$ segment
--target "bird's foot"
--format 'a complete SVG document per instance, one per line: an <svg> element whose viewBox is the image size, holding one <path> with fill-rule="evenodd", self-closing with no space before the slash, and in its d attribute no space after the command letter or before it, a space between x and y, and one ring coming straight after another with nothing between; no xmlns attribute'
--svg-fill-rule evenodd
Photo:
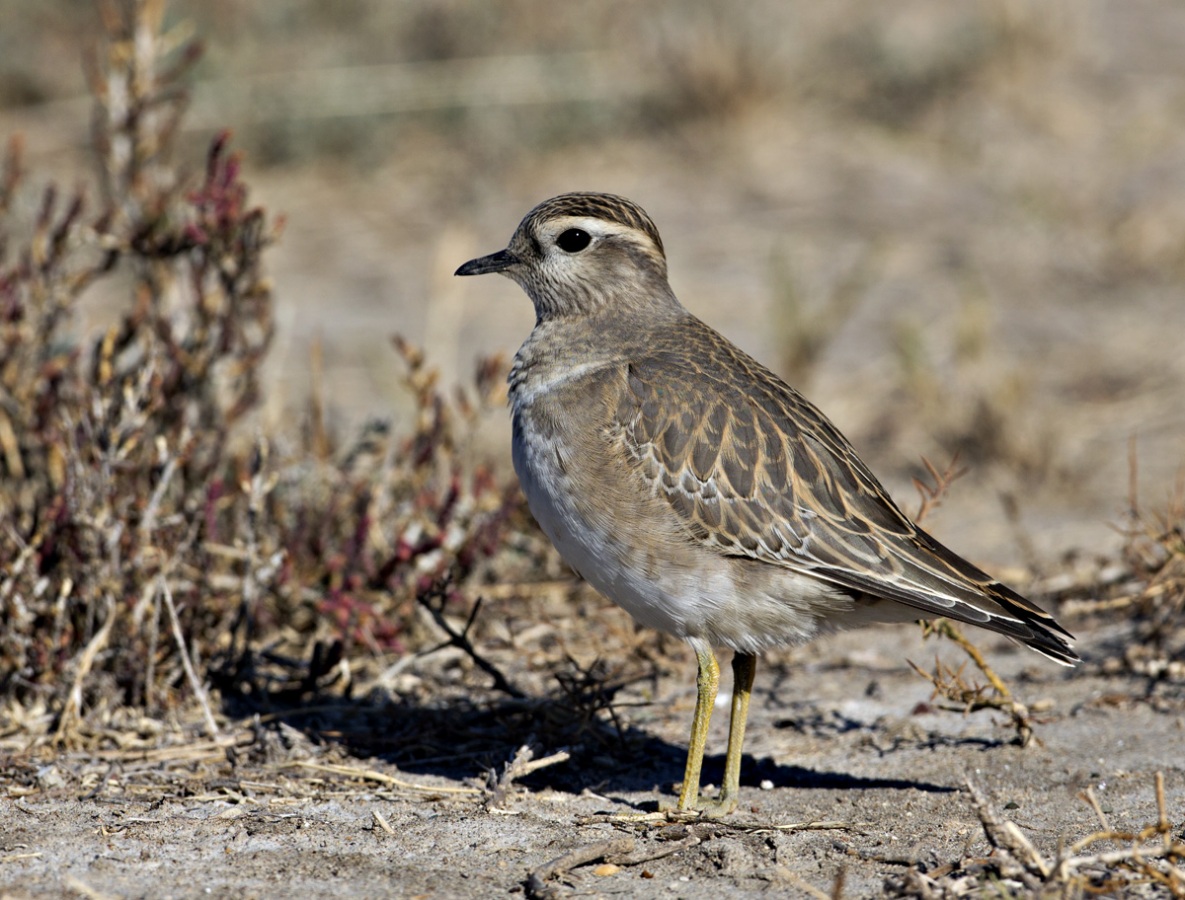
<svg viewBox="0 0 1185 900"><path fill-rule="evenodd" d="M659 812L664 815L668 821L680 822L704 819L719 819L727 816L734 812L738 804L736 797L722 797L718 799L709 799L702 796L688 804L659 802Z"/></svg>

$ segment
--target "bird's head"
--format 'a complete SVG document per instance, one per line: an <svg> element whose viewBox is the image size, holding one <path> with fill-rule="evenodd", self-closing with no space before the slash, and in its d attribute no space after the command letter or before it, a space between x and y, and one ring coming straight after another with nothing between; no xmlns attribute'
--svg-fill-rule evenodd
<svg viewBox="0 0 1185 900"><path fill-rule="evenodd" d="M465 276L497 272L512 278L531 296L539 320L589 314L605 309L620 310L678 306L668 286L666 260L661 238L651 218L636 204L620 196L598 193L573 193L557 196L538 205L522 220L506 249L466 262L454 274Z"/></svg>

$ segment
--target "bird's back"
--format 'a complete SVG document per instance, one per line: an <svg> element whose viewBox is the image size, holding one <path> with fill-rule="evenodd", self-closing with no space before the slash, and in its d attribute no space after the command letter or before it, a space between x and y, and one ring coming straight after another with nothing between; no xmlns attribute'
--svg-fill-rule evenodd
<svg viewBox="0 0 1185 900"><path fill-rule="evenodd" d="M789 643L808 637L819 627L945 615L1004 633L1059 661L1076 659L1050 615L935 541L899 509L837 428L802 395L695 317L684 313L656 328L640 322L589 319L570 329L557 322L523 346L512 381L515 415L516 466L538 517L571 532L575 522L597 518L595 512L556 509L544 496L548 481L564 483L557 495L569 504L586 489L617 524L591 522L593 532L659 542L668 566L704 567L722 573L718 582L783 600L792 614L787 621L760 617L788 634L763 643ZM638 617L637 603L621 598L620 575L598 586ZM580 535L562 534L556 542L567 557ZM602 537L583 554L611 552ZM605 484L626 485L616 496L607 496ZM528 441L551 454L524 453ZM595 568L597 561L587 558L582 570ZM627 559L624 568L647 568ZM716 638L730 633L719 623ZM670 623L648 621L669 631Z"/></svg>

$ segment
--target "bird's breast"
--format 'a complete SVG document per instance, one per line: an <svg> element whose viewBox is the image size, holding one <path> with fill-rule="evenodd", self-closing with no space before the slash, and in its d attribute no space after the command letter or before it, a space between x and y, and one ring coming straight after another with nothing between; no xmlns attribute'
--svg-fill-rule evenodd
<svg viewBox="0 0 1185 900"><path fill-rule="evenodd" d="M803 639L815 628L801 608L760 590L754 592L734 561L694 540L663 497L656 495L612 435L612 429L600 421L595 395L586 394L582 405L571 391L512 393L514 466L532 514L567 563L598 591L631 614L639 623L683 638L698 637L716 644L750 651ZM754 617L761 619L762 627L754 628Z"/></svg>

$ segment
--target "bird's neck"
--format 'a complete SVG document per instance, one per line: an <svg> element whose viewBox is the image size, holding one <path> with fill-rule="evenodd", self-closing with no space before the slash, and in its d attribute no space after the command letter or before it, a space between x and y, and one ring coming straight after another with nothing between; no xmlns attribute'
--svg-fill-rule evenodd
<svg viewBox="0 0 1185 900"><path fill-rule="evenodd" d="M573 367L578 359L582 368L591 369L613 365L645 353L652 342L655 328L663 329L691 316L670 293L668 302L657 302L652 294L646 303L622 302L622 298L616 298L576 314L537 313L536 325L515 356L509 379L512 391L532 380L541 378L554 379Z"/></svg>
<svg viewBox="0 0 1185 900"><path fill-rule="evenodd" d="M664 280L651 283L643 281L618 286L611 289L585 281L565 285L562 291L551 289L541 290L532 285L523 285L532 301L536 312L536 327L558 323L575 323L579 328L581 322L593 322L600 325L613 320L626 321L647 326L684 317L688 314Z"/></svg>

